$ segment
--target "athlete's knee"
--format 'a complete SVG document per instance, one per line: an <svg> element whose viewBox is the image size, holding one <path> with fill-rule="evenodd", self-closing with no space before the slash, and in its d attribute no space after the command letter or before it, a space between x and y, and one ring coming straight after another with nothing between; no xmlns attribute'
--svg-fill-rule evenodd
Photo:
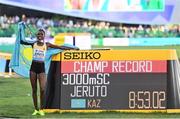
<svg viewBox="0 0 180 119"><path fill-rule="evenodd" d="M41 88L40 90L41 94L44 94L45 90L45 88Z"/></svg>
<svg viewBox="0 0 180 119"><path fill-rule="evenodd" d="M45 92L45 85L41 85L40 87L40 91L43 92Z"/></svg>

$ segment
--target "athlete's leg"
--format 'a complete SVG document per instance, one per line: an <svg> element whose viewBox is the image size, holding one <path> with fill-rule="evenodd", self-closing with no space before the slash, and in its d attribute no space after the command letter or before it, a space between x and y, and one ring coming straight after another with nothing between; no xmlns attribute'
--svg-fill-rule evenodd
<svg viewBox="0 0 180 119"><path fill-rule="evenodd" d="M45 73L40 73L39 76L39 80L40 94L40 109L43 109L44 107L45 98L44 100L45 97L45 93L46 81L46 77Z"/></svg>
<svg viewBox="0 0 180 119"><path fill-rule="evenodd" d="M37 93L37 74L35 72L31 71L30 72L30 79L32 90L32 94L34 106L36 110L38 110L38 106Z"/></svg>

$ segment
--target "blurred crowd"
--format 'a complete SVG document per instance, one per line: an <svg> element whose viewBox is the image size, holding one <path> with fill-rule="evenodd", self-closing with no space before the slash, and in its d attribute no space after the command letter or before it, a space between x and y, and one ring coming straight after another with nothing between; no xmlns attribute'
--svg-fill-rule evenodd
<svg viewBox="0 0 180 119"><path fill-rule="evenodd" d="M92 34L92 37L96 38L113 37L137 38L143 37L180 37L180 24L166 25L140 25L122 24L106 22L89 20L70 18L59 19L55 18L49 19L43 18L27 17L26 20L27 24L29 25L31 30L35 33L38 28L45 28L47 32L47 36L52 37L59 33L68 32L76 32L78 33L83 32L87 32ZM2 15L4 16L0 16L0 37L12 37L16 35L17 29L17 23L21 21L21 17L17 16L10 16Z"/></svg>

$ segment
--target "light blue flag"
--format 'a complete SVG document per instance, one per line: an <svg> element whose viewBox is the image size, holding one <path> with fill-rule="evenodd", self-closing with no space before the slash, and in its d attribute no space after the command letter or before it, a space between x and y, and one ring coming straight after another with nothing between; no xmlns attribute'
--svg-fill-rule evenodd
<svg viewBox="0 0 180 119"><path fill-rule="evenodd" d="M86 108L86 99L71 99L71 108Z"/></svg>
<svg viewBox="0 0 180 119"><path fill-rule="evenodd" d="M16 39L15 44L14 50L10 61L9 67L13 69L14 71L15 72L20 75L25 77L29 77L29 73L30 65L32 61L33 60L29 60L32 58L28 58L24 56L25 54L24 50L25 52L25 48L26 50L29 46L30 49L30 46L21 45L20 43L20 39L21 40L25 42L32 43L36 41L31 40L33 41L27 41L25 38L25 27L26 27L24 22L20 22L18 25L18 31Z"/></svg>
<svg viewBox="0 0 180 119"><path fill-rule="evenodd" d="M26 26L24 22L20 22L18 25L18 31L17 38L16 38L14 50L10 61L9 67L13 69L15 73L16 73L24 77L29 77L29 72L32 61L32 47L27 45L24 45L20 44L20 41L23 41L29 43L33 43L37 41L32 39L29 40L25 39L25 30ZM46 53L45 61L45 65L46 75L48 72L52 56L59 53L63 51L64 50L49 48ZM78 48L75 46L69 45L67 44L62 45L65 46L73 48Z"/></svg>

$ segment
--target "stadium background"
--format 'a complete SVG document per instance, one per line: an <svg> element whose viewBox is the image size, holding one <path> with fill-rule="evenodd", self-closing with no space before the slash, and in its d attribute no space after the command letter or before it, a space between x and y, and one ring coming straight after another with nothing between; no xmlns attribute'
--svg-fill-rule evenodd
<svg viewBox="0 0 180 119"><path fill-rule="evenodd" d="M180 0L165 0L165 7L163 11L129 11L111 12L105 11L86 12L79 10L72 11L68 11L64 10L64 0L48 0L42 1L40 0L35 3L30 0L1 0L0 3L0 52L7 53L8 57L13 51L13 47L17 31L17 24L21 19L22 15L26 15L27 19L27 23L29 24L31 30L35 33L38 28L42 27L46 29L47 39L52 39L59 33L81 33L85 32L91 34L91 44L92 48L101 48L124 49L150 49L154 48L177 49L177 53L179 54L180 34L180 17L178 14L180 4ZM9 72L8 66L9 58L1 54L0 65L1 66L0 71L3 72ZM2 93L2 97L0 97L0 105L3 106L2 102L5 101L6 103L5 94ZM0 112L0 116L14 115L12 114ZM0 82L4 82L4 77L6 75L1 75L1 78ZM13 80L11 78L6 80ZM28 36L28 31L26 35ZM18 83L17 81L14 82Z"/></svg>

